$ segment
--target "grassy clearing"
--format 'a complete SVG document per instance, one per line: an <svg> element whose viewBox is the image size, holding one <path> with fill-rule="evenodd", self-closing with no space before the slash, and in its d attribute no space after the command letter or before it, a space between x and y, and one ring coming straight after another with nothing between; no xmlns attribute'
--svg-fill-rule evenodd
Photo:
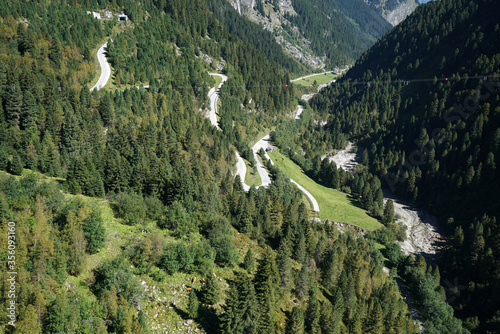
<svg viewBox="0 0 500 334"><path fill-rule="evenodd" d="M288 176L301 185L313 195L319 203L320 209L320 218L352 224L370 230L375 230L383 226L375 219L367 214L365 210L359 207L359 203L355 200L351 198L346 194L334 189L328 188L318 184L310 178L304 174L300 167L294 163L288 158L276 150L269 154L274 163Z"/></svg>
<svg viewBox="0 0 500 334"><path fill-rule="evenodd" d="M244 159L244 161L246 165L246 169L245 182L248 186L252 187L253 186L259 186L262 182L259 174L257 171L256 167L251 167L251 165L248 161Z"/></svg>
<svg viewBox="0 0 500 334"><path fill-rule="evenodd" d="M293 82L296 85L300 85L308 87L311 87L313 84L315 80L318 85L323 84L325 84L330 82L334 79L338 77L338 75L330 73L326 73L324 74L320 74L316 75L300 80Z"/></svg>
<svg viewBox="0 0 500 334"><path fill-rule="evenodd" d="M216 88L218 87L222 80L222 77L221 76L213 75L212 77L215 81L215 85L212 87Z"/></svg>

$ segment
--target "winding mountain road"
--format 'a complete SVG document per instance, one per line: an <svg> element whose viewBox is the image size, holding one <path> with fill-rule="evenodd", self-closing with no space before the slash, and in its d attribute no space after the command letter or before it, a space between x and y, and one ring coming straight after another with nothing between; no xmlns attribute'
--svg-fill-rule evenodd
<svg viewBox="0 0 500 334"><path fill-rule="evenodd" d="M260 139L252 148L253 154L256 161L256 167L261 179L261 186L267 187L271 184L271 180L269 174L258 158L258 153L261 148L265 150L271 148L271 146L269 142L270 138L270 134L267 134L267 135ZM270 160L270 157L266 154L265 153L266 159Z"/></svg>
<svg viewBox="0 0 500 334"><path fill-rule="evenodd" d="M211 124L220 130L217 120L217 101L220 95L220 89L222 85L226 82L228 78L226 75L215 73L209 73L209 75L214 76L218 76L222 78L222 80L217 88L211 88L208 94L210 101L210 108L208 117L210 120ZM246 169L246 165L244 161L236 149L235 152L237 163L236 162L237 173L240 177L242 185L244 191L249 191L250 186L245 183Z"/></svg>
<svg viewBox="0 0 500 334"><path fill-rule="evenodd" d="M226 82L228 78L227 76L223 74L213 73L209 73L209 75L213 76L217 76L222 78L222 80L218 86L217 88L211 88L208 94L210 101L210 106L209 117L211 124L215 126L218 129L220 129L218 125L217 118L217 101L220 95L220 89L222 85Z"/></svg>
<svg viewBox="0 0 500 334"><path fill-rule="evenodd" d="M268 172L259 160L258 153L261 148L265 150L272 148L270 141L270 134L267 134L256 143L252 148L253 155L256 162L256 167L261 179L261 184L255 188L264 187L269 187L272 182ZM208 94L210 101L210 106L209 117L211 124L220 129L217 122L217 103L220 93L220 89L227 79L226 75L215 73L208 73L212 76L218 76L223 79L217 88L212 88ZM240 177L244 191L247 191L251 188L245 183L246 169L246 164L237 151L235 149L235 153L237 161L236 165L237 173ZM319 212L319 205L315 198L305 189L296 182L290 179L292 183L296 185L310 200L312 203L314 211ZM301 107L299 104L299 111L295 119L300 119ZM265 158L274 164L267 153L265 153Z"/></svg>
<svg viewBox="0 0 500 334"><path fill-rule="evenodd" d="M111 75L111 69L109 64L106 59L105 54L108 42L106 42L98 49L97 54L98 61L101 69L101 73L99 78L97 82L90 90L91 91L95 90L93 89L99 90L105 86L109 79Z"/></svg>

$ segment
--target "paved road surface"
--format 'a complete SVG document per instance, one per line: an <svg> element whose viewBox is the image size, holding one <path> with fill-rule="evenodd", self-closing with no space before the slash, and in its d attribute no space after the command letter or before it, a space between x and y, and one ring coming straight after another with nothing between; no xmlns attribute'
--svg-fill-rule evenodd
<svg viewBox="0 0 500 334"><path fill-rule="evenodd" d="M217 88L213 88L209 91L208 95L210 100L210 107L209 118L211 122L211 124L218 128L219 130L219 127L217 121L217 101L219 97L220 93L220 89L223 84L227 81L228 77L226 75L215 73L209 73L209 75L214 76L218 76L222 78L222 80Z"/></svg>
<svg viewBox="0 0 500 334"><path fill-rule="evenodd" d="M220 89L223 84L227 81L228 77L226 75L215 73L209 73L209 75L214 76L218 76L222 78L221 82L217 88L211 88L208 94L210 101L210 105L209 118L212 125L219 129L220 129L218 125L217 118L217 101L219 97L220 93ZM251 188L245 183L246 169L246 165L244 161L239 154L237 150L235 150L235 153L237 160L236 166L237 170L237 175L240 175L241 180L244 191L247 191Z"/></svg>
<svg viewBox="0 0 500 334"><path fill-rule="evenodd" d="M243 190L245 191L249 191L250 189L250 187L245 183L246 169L246 165L244 161L236 150L235 151L237 162L236 166L237 168L237 175L239 175L242 182Z"/></svg>
<svg viewBox="0 0 500 334"><path fill-rule="evenodd" d="M252 149L256 163L257 170L261 178L261 186L267 187L271 184L271 180L269 174L265 168L260 162L258 158L258 152L262 147L265 151L266 148L271 148L271 146L269 142L270 138L270 137L269 133L267 135L260 139L252 148ZM270 160L270 159L266 152L266 158Z"/></svg>
<svg viewBox="0 0 500 334"><path fill-rule="evenodd" d="M99 90L105 86L109 79L111 74L111 69L109 64L105 56L106 46L107 48L107 42L106 42L98 49L97 56L101 70L101 74L97 82L90 90L91 92L95 89Z"/></svg>

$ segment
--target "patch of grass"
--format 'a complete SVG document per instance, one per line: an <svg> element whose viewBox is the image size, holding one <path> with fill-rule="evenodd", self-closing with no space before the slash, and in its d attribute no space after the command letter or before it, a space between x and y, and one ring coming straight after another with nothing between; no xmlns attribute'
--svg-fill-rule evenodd
<svg viewBox="0 0 500 334"><path fill-rule="evenodd" d="M218 87L222 80L222 77L214 75L212 77L215 81L215 85L212 87L216 88Z"/></svg>
<svg viewBox="0 0 500 334"><path fill-rule="evenodd" d="M375 230L383 227L376 219L368 215L366 211L360 207L358 202L346 194L334 189L328 188L318 184L310 178L304 174L301 168L277 150L269 154L274 163L288 176L302 186L312 194L318 202L320 207L320 219L327 219L350 224L358 226L368 230Z"/></svg>
<svg viewBox="0 0 500 334"><path fill-rule="evenodd" d="M300 80L292 82L296 85L299 85L309 87L313 85L314 81L316 81L317 85L329 83L330 82L334 79L338 77L338 75L330 73L327 73L323 74L319 74Z"/></svg>
<svg viewBox="0 0 500 334"><path fill-rule="evenodd" d="M261 178L258 172L257 171L256 167L251 167L251 165L248 161L244 159L245 165L246 163L246 168L245 183L251 187L254 186L258 186L262 183Z"/></svg>

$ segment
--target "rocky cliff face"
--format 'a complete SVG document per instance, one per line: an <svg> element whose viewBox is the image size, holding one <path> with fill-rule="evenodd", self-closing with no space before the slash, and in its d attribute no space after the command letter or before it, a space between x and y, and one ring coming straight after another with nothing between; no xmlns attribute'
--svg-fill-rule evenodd
<svg viewBox="0 0 500 334"><path fill-rule="evenodd" d="M382 16L392 25L395 26L405 19L405 18L413 12L418 5L415 0L409 0L399 4L399 6L395 9L386 13Z"/></svg>
<svg viewBox="0 0 500 334"><path fill-rule="evenodd" d="M415 0L364 0L367 4L376 9L380 12L380 13L390 24L394 26L398 24L406 18L410 14L415 10L419 3Z"/></svg>

